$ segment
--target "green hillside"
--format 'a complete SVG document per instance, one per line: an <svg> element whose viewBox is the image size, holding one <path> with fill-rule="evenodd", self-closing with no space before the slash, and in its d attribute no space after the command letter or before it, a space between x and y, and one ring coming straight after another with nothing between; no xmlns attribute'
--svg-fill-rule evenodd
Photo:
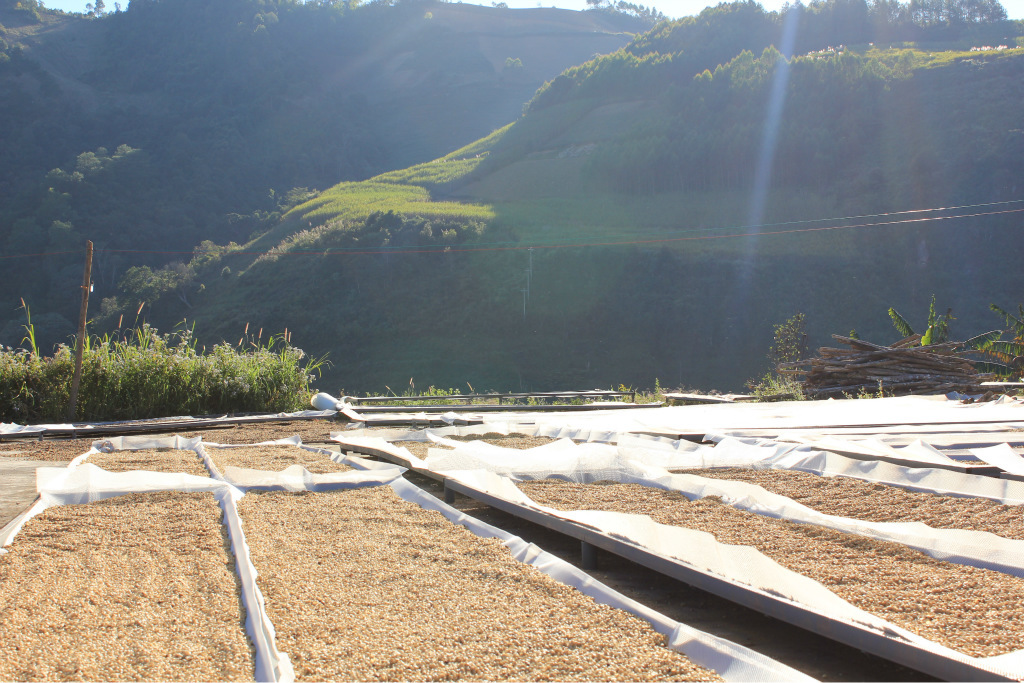
<svg viewBox="0 0 1024 683"><path fill-rule="evenodd" d="M1012 305L1024 290L1024 277L1005 257L1021 244L1024 209L1024 51L1020 23L1005 21L998 4L907 5L842 0L795 7L781 15L748 3L718 6L695 17L661 24L622 49L571 68L536 91L520 119L444 156L314 193L294 192L280 200L280 215L263 217L250 239L225 247L203 244L188 267L131 272L116 301L107 300L107 323L145 303L143 315L163 328L188 317L209 340L239 336L246 324L270 331L292 330L305 350L332 359L323 389L353 392L428 385L527 390L655 383L736 389L764 372L773 325L804 311L814 344L855 327L866 339L894 339L886 308L925 312L932 295L956 314L953 336L968 336L999 325L987 304Z"/></svg>
<svg viewBox="0 0 1024 683"><path fill-rule="evenodd" d="M20 341L21 297L32 306L47 344L67 339L78 311L75 292L82 268L79 252L87 238L97 244L97 301L117 294L117 284L131 266L159 267L184 259L202 242L244 242L272 226L304 189L323 189L432 159L476 139L515 118L538 87L569 66L621 47L651 22L621 13L533 9L520 11L438 2L301 2L287 0L134 0L118 10L95 16L72 15L41 9L32 0L0 0L0 256L6 269L0 285L0 344Z"/></svg>

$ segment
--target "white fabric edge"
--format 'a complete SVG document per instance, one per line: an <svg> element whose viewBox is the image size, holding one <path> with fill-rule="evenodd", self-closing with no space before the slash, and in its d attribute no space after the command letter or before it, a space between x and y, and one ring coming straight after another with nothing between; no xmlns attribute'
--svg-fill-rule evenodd
<svg viewBox="0 0 1024 683"><path fill-rule="evenodd" d="M347 445L368 447L384 451L396 456L409 463L411 467L425 467L425 462L403 447L395 446L382 438L374 436L351 436L345 433L331 433L331 439L343 448Z"/></svg>
<svg viewBox="0 0 1024 683"><path fill-rule="evenodd" d="M349 455L342 455L335 451L303 444L300 436L296 436L250 444L222 444L207 442L197 444L197 449L214 479L244 488L277 488L294 491L305 490L325 490L334 487L336 483L344 483L348 480L343 478L338 482L334 481L340 474L347 474L351 479L355 473L330 473L322 474L312 473L299 466L302 472L289 468L276 472L243 468L227 467L223 473L214 462L212 456L206 449L222 449L243 448L264 445L291 445L307 451L328 456L331 460L340 464L348 465L359 471L398 471L399 475L406 469L390 463L380 463ZM237 479L228 472L233 471L238 475ZM377 477L382 481L386 481L388 477Z"/></svg>
<svg viewBox="0 0 1024 683"><path fill-rule="evenodd" d="M1007 442L989 447L979 448L969 448L970 452L979 459L1008 473L1018 476L1024 476L1024 459L1010 447Z"/></svg>
<svg viewBox="0 0 1024 683"><path fill-rule="evenodd" d="M244 490L255 489L280 490L293 492L310 491L321 491L358 486L375 486L385 484L402 475L403 469L396 467L384 469L370 469L331 473L311 473L300 465L294 465L280 471L269 471L227 466L224 472L225 479L233 485Z"/></svg>

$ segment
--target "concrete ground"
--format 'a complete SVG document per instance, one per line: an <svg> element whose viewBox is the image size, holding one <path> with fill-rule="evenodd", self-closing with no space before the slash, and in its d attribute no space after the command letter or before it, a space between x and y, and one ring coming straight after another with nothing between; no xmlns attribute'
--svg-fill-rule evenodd
<svg viewBox="0 0 1024 683"><path fill-rule="evenodd" d="M17 446L2 445L0 449L0 506L0 529L33 503L36 498L36 467L58 467L66 465L66 462L44 461L17 457Z"/></svg>

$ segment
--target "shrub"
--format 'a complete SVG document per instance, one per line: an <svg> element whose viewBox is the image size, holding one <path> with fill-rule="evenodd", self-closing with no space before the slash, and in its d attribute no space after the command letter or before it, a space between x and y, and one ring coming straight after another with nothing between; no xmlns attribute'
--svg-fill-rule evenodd
<svg viewBox="0 0 1024 683"><path fill-rule="evenodd" d="M93 338L83 353L83 369L75 419L90 421L149 418L166 416L297 410L308 405L312 381L326 361L306 356L302 350L292 346L286 335L275 335L266 340L244 336L236 347L224 342L213 347L209 352L197 350L191 329L161 335L147 323L118 337ZM51 358L23 349L0 348L0 419L24 424L65 419L74 367L73 350L63 344Z"/></svg>

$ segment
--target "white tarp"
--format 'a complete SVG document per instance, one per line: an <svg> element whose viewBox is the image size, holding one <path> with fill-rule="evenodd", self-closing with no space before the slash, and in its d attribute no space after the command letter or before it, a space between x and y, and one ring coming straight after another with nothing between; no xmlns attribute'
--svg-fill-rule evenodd
<svg viewBox="0 0 1024 683"><path fill-rule="evenodd" d="M560 511L537 504L519 489L510 478L482 470L444 472L446 476L468 487L517 504L532 507L555 517L572 521L600 531L606 535L674 559L696 570L795 604L815 613L869 628L883 635L910 643L944 657L967 662L995 671L1008 671L1007 676L1024 677L1024 653L1010 653L989 661L983 658L973 658L929 640L858 608L833 593L820 583L783 567L751 547L719 543L710 533L657 523L646 516L602 511Z"/></svg>
<svg viewBox="0 0 1024 683"><path fill-rule="evenodd" d="M522 450L504 448L483 442L463 442L439 438L438 442L454 450L430 449L424 465L435 472L483 470L515 479L543 479L555 477L579 483L610 481L639 484L682 493L691 500L712 496L718 496L728 505L757 514L795 522L811 524L884 541L899 543L921 551L937 559L1024 576L1024 541L1000 537L987 532L951 529L937 529L918 522L872 522L824 514L755 484L667 472L668 468L676 466L680 455L665 448L665 442L653 442L654 448L644 448L643 441L622 439L627 445L580 444L564 439L534 448ZM702 464L711 459L714 466L731 463L729 443L724 447L688 447L681 457L690 457L700 450ZM737 447L744 455L750 449L743 444ZM765 446L766 453L775 454L775 449Z"/></svg>
<svg viewBox="0 0 1024 683"><path fill-rule="evenodd" d="M929 425L974 422L992 422L993 428L1024 427L1024 401L1017 399L1002 403L963 404L942 396L908 396L894 398L723 404L676 406L636 410L598 411L582 413L495 413L481 415L485 424L506 423L512 431L527 431L523 428L578 430L582 432L651 432L663 434L727 434L739 430L760 430L777 433L798 430L814 433L845 425L898 426L905 431L908 425ZM527 432L545 435L543 431Z"/></svg>
<svg viewBox="0 0 1024 683"><path fill-rule="evenodd" d="M25 434L37 434L45 430L38 426L27 426L14 423L6 423L0 422L0 434L4 435Z"/></svg>
<svg viewBox="0 0 1024 683"><path fill-rule="evenodd" d="M1012 449L1007 443L985 448L970 448L970 452L979 459L988 464L999 468L1008 473L1019 476L1024 476L1024 458Z"/></svg>
<svg viewBox="0 0 1024 683"><path fill-rule="evenodd" d="M355 485L361 482L365 485L372 482L385 483L400 475L404 470L393 465L376 462L353 456L344 456L330 450L303 445L298 435L290 437L253 444L220 444L205 442L195 444L195 449L200 455L214 478L242 488L269 488L291 491L312 490L327 490L341 484ZM209 451L239 449L262 445L288 445L313 453L324 455L337 463L353 467L357 472L311 473L299 464L280 471L270 471L229 466L221 473ZM364 472L371 469L377 473Z"/></svg>
<svg viewBox="0 0 1024 683"><path fill-rule="evenodd" d="M224 469L225 479L237 487L245 489L256 488L291 491L324 491L343 487L374 486L385 484L401 476L403 469L395 467L385 470L355 471L331 473L311 473L300 465L294 465L278 472L274 472L229 466Z"/></svg>
<svg viewBox="0 0 1024 683"><path fill-rule="evenodd" d="M86 462L79 462L75 467L59 468L41 468L36 472L40 499L32 507L0 531L0 546L10 545L18 532L28 520L51 506L89 502L136 492L177 491L192 493L211 492L222 506L224 523L228 526L230 543L235 556L242 601L246 611L246 630L255 648L255 676L257 681L294 681L294 675L289 657L276 649L274 628L267 616L263 599L256 582L257 573L252 564L236 507L236 501L243 494L238 489L212 479L183 474L139 471L112 473Z"/></svg>
<svg viewBox="0 0 1024 683"><path fill-rule="evenodd" d="M813 679L791 668L742 646L675 621L615 591L581 570L527 542L520 538L465 514L441 501L403 479L398 479L390 485L404 499L417 504L426 509L438 511L452 522L466 527L477 536L500 539L510 550L515 559L531 565L560 582L575 588L600 603L624 610L649 622L656 631L667 636L669 647L682 653L697 664L714 670L727 681L807 681Z"/></svg>
<svg viewBox="0 0 1024 683"><path fill-rule="evenodd" d="M399 496L426 509L438 511L453 523L461 524L478 536L501 539L513 556L602 603L625 610L649 622L655 630L667 636L667 644L700 665L716 671L727 681L793 681L814 680L795 670L747 648L674 621L618 593L577 568L504 531L462 513L401 478L401 469L348 456L348 462L358 468L362 463L366 469L342 473L332 482L310 482L294 468L277 473L225 468L227 476L262 477L261 482L276 486L283 481L335 488L347 488L370 485L390 485ZM65 468L41 468L37 475L40 501L0 532L0 546L9 545L26 521L49 506L90 501L140 491L176 490L186 492L211 491L221 504L239 574L243 603L246 608L246 629L256 649L256 680L291 682L295 676L288 655L277 650L275 630L267 614L235 502L245 494L239 488L218 480L190 475L137 471L113 474L86 462L89 454L100 451L95 447ZM126 441L96 442L108 452L126 446L130 449L191 447L198 452L205 450L201 441L173 437L156 440L133 436ZM338 462L347 458L333 453ZM203 460L213 465L207 453Z"/></svg>
<svg viewBox="0 0 1024 683"><path fill-rule="evenodd" d="M752 461L749 466L767 469L771 468L796 470L828 476L844 476L901 487L906 489L952 496L984 498L1008 505L1024 505L1024 482L987 477L934 468L912 468L881 461L866 461L802 447L792 450L779 456ZM759 447L738 439L730 439L720 442L716 449L723 448L725 453L740 448L749 452Z"/></svg>
<svg viewBox="0 0 1024 683"><path fill-rule="evenodd" d="M819 450L825 450L864 455L870 457L881 457L903 461L909 464L926 464L962 466L964 464L947 456L937 449L919 439L916 440L904 447L896 448L876 438L839 438L832 436L796 436L793 440Z"/></svg>

